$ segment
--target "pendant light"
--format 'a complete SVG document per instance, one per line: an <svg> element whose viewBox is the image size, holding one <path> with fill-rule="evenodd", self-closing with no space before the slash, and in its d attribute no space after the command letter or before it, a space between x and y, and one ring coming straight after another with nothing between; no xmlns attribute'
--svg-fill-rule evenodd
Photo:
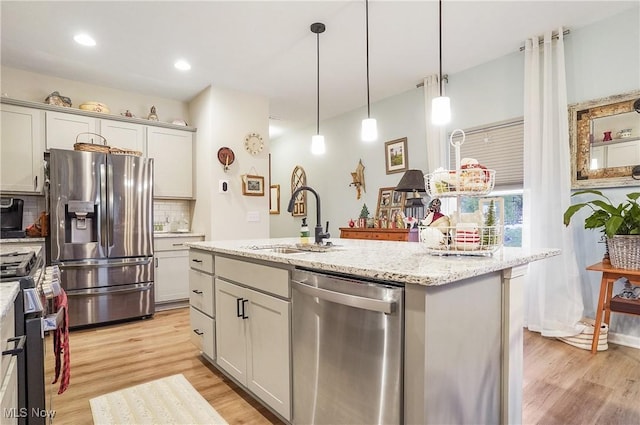
<svg viewBox="0 0 640 425"><path fill-rule="evenodd" d="M432 123L435 125L443 125L449 123L451 119L450 101L449 97L443 96L442 91L443 80L442 71L442 0L439 0L439 97L434 98L432 101Z"/></svg>
<svg viewBox="0 0 640 425"><path fill-rule="evenodd" d="M320 155L324 154L326 150L325 145L324 136L320 135L319 128L319 104L320 106L319 97L319 68L319 34L324 32L326 28L323 23L313 23L310 27L311 31L316 34L317 38L317 128L316 135L312 136L311 152L315 155Z"/></svg>
<svg viewBox="0 0 640 425"><path fill-rule="evenodd" d="M367 118L362 121L361 134L361 139L366 142L375 141L378 136L376 119L370 117L370 93L369 70L369 23L368 0L365 0L366 20L366 61L367 83Z"/></svg>

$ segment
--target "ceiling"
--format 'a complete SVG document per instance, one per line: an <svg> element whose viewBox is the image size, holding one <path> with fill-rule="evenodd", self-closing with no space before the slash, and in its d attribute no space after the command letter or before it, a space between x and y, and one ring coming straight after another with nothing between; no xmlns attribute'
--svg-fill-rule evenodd
<svg viewBox="0 0 640 425"><path fill-rule="evenodd" d="M308 29L313 22L323 22L327 29L320 37L320 119L325 119L366 105L365 1L102 1L8 1L1 2L1 65L82 82L184 101L188 101L209 85L263 95L269 99L272 124L288 127L316 122L316 36ZM444 0L442 21L443 74L452 74L516 51L527 37L563 26L573 30L637 6L638 1L466 1ZM370 89L372 102L412 89L427 75L438 72L438 1L369 0L369 43ZM82 31L90 33L97 41L97 47L87 48L74 43L73 36ZM177 71L172 65L179 57L188 60L193 68L187 72Z"/></svg>

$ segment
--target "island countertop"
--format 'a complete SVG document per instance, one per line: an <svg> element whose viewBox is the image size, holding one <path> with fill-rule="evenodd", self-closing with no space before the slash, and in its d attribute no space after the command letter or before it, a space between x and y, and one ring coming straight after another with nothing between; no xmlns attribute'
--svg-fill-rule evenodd
<svg viewBox="0 0 640 425"><path fill-rule="evenodd" d="M333 272L379 280L428 286L445 284L525 264L561 254L559 249L548 249L532 250L525 248L502 248L491 256L437 256L429 254L421 243L344 239L331 239L335 247L326 252L279 253L264 249L270 246L294 245L299 242L299 238L278 238L276 239L210 241L186 243L189 247L217 253L302 267L322 271Z"/></svg>

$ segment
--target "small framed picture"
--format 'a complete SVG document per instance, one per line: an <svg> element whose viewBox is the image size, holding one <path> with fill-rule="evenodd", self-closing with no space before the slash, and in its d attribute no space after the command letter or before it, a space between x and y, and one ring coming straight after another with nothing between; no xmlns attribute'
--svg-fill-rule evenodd
<svg viewBox="0 0 640 425"><path fill-rule="evenodd" d="M280 214L280 184L270 185L270 214Z"/></svg>
<svg viewBox="0 0 640 425"><path fill-rule="evenodd" d="M243 195L248 196L264 196L264 177L255 175L245 175L242 180L242 191Z"/></svg>
<svg viewBox="0 0 640 425"><path fill-rule="evenodd" d="M390 174L402 172L408 169L407 137L399 139L393 140L385 143L385 154L386 174Z"/></svg>

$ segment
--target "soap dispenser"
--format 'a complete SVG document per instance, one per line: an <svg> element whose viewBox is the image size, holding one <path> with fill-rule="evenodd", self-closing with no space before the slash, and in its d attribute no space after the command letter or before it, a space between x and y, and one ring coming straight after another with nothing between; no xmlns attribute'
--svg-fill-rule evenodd
<svg viewBox="0 0 640 425"><path fill-rule="evenodd" d="M308 244L309 242L309 228L307 222L306 223L307 218L303 216L302 221L302 223L300 233L301 244Z"/></svg>

